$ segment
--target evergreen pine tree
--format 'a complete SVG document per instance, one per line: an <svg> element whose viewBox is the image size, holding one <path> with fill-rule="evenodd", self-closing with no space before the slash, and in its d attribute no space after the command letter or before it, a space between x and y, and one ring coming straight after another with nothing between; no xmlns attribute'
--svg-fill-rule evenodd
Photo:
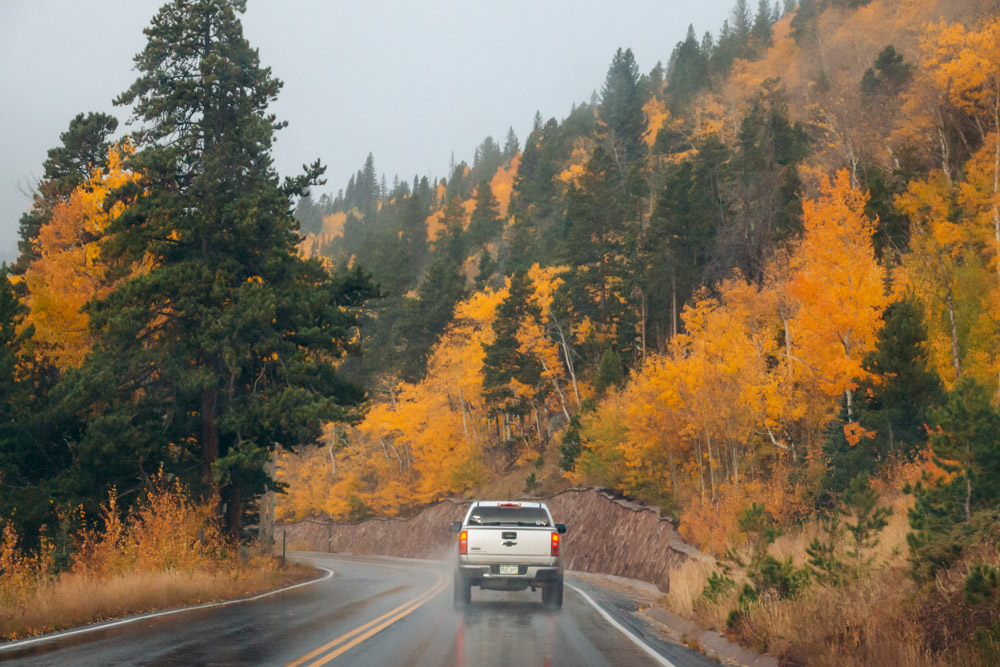
<svg viewBox="0 0 1000 667"><path fill-rule="evenodd" d="M792 37L798 46L802 47L810 45L814 42L816 35L816 26L819 13L819 7L816 0L800 0L798 7L790 23Z"/></svg>
<svg viewBox="0 0 1000 667"><path fill-rule="evenodd" d="M490 283L493 277L497 272L499 268L498 264L490 253L488 249L483 249L478 266L478 271L474 283L475 289L480 291L486 288Z"/></svg>
<svg viewBox="0 0 1000 667"><path fill-rule="evenodd" d="M914 507L909 511L909 521L912 532L907 535L913 574L919 580L932 576L937 570L950 567L962 554L965 548L976 539L995 540L1000 536L996 521L1000 515L1000 412L991 404L992 392L971 378L965 377L951 390L944 405L931 413L931 446L935 463L952 475L925 486L919 483L915 491Z"/></svg>
<svg viewBox="0 0 1000 667"><path fill-rule="evenodd" d="M710 85L708 55L703 53L695 34L693 25L689 25L686 39L675 46L668 65L668 82L667 91L672 107L675 111L682 109L687 106L702 89Z"/></svg>
<svg viewBox="0 0 1000 667"><path fill-rule="evenodd" d="M645 127L645 118L642 109L644 102L638 67L630 48L623 51L619 48L616 52L609 67L601 93L600 117L612 132L612 141L623 151L618 168L623 179L630 165L643 154L645 146L642 137Z"/></svg>
<svg viewBox="0 0 1000 667"><path fill-rule="evenodd" d="M518 138L512 127L509 127L503 148L502 155L504 162L509 162L512 158L516 156L520 149Z"/></svg>
<svg viewBox="0 0 1000 667"><path fill-rule="evenodd" d="M235 0L175 0L162 8L146 30L147 46L135 59L138 78L115 102L132 107L135 120L142 125L130 166L144 175L142 183L118 193L129 206L109 227L104 251L123 279L112 293L89 309L98 341L76 382L83 385L88 419L85 435L75 449L83 482L100 495L105 485L116 484L122 494L160 466L189 479L194 470L205 492L219 492L229 532L239 533L246 502L273 485L264 470L275 444L290 448L317 442L324 421L347 418L365 392L337 376L335 365L345 350L355 318L351 309L376 293L361 271L332 279L318 262L299 259L291 202L323 173L318 161L303 175L280 184L270 156L274 132L282 126L266 109L282 88L243 36L240 19L246 3Z"/></svg>
<svg viewBox="0 0 1000 667"><path fill-rule="evenodd" d="M912 76L911 65L906 63L902 55L897 53L893 45L889 45L880 52L873 65L866 70L861 81L861 90L865 96L883 95L890 97L898 95L905 87Z"/></svg>
<svg viewBox="0 0 1000 667"><path fill-rule="evenodd" d="M475 150L472 176L475 182L486 180L490 180L504 161L503 154L499 145L495 142L491 136L488 136Z"/></svg>
<svg viewBox="0 0 1000 667"><path fill-rule="evenodd" d="M42 226L50 220L54 206L67 199L72 191L80 184L89 181L92 170L106 163L111 136L117 128L118 122L112 115L91 112L85 115L81 113L72 119L67 130L60 134L61 145L48 150L47 158L43 164L43 178L34 194L31 209L22 215L19 224L19 256L11 271L16 274L23 274L33 260L38 257L34 242Z"/></svg>
<svg viewBox="0 0 1000 667"><path fill-rule="evenodd" d="M310 233L317 234L322 232L323 216L320 209L316 205L307 191L299 200L295 208L295 218L299 222L301 234L305 235Z"/></svg>
<svg viewBox="0 0 1000 667"><path fill-rule="evenodd" d="M872 436L852 445L846 441L843 428L847 418L845 410L830 427L824 450L831 466L823 481L824 489L834 494L844 491L856 476L875 474L896 456L910 461L928 442L926 424L930 423L932 410L939 406L943 396L940 380L931 368L926 349L927 336L920 304L911 297L895 302L884 312L884 324L879 332L876 349L864 360L865 369L879 379L861 386L857 394L859 399L855 407L855 418Z"/></svg>
<svg viewBox="0 0 1000 667"><path fill-rule="evenodd" d="M772 11L769 0L759 0L758 7L754 19L751 31L751 37L754 48L762 56L770 45L772 32L773 20Z"/></svg>
<svg viewBox="0 0 1000 667"><path fill-rule="evenodd" d="M449 263L457 267L461 267L468 255L468 235L465 231L465 210L459 197L451 197L447 202L442 213L441 224L441 229L434 244L434 252L435 258Z"/></svg>
<svg viewBox="0 0 1000 667"><path fill-rule="evenodd" d="M484 180L480 184L476 191L476 200L475 207L471 215L468 230L469 245L473 248L477 247L495 238L502 230L502 222L499 211L499 204L493 194L489 182Z"/></svg>
<svg viewBox="0 0 1000 667"><path fill-rule="evenodd" d="M442 258L436 258L430 265L418 291L419 298L410 300L398 324L397 337L402 346L400 368L401 378L413 382L417 381L425 374L427 360L432 348L452 318L456 304L467 295L466 282L457 265Z"/></svg>
<svg viewBox="0 0 1000 667"><path fill-rule="evenodd" d="M621 356L615 351L611 349L606 349L602 354L594 379L594 388L598 396L603 396L606 391L610 388L615 388L620 387L624 379Z"/></svg>
<svg viewBox="0 0 1000 667"><path fill-rule="evenodd" d="M494 341L484 346L483 377L484 399L494 415L502 414L519 417L527 414L529 407L515 392L511 384L514 380L529 386L535 386L541 378L542 367L538 360L521 350L517 334L522 322L528 318L536 318L540 315L529 299L532 293L531 282L526 273L517 271L511 278L508 296L499 307L493 324Z"/></svg>

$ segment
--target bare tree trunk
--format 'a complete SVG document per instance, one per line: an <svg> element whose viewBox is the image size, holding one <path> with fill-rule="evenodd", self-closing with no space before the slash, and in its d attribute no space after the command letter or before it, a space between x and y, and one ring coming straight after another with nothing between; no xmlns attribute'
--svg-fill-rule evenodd
<svg viewBox="0 0 1000 667"><path fill-rule="evenodd" d="M971 481L968 470L966 470L966 495L964 503L964 507L966 522L971 521L971 496L972 492Z"/></svg>
<svg viewBox="0 0 1000 667"><path fill-rule="evenodd" d="M679 488L676 463L672 450L668 447L668 459L671 475L672 490L675 495L679 492Z"/></svg>
<svg viewBox="0 0 1000 667"><path fill-rule="evenodd" d="M739 487L738 466L738 447L734 442L731 446L732 469L733 475L734 489L738 491Z"/></svg>
<svg viewBox="0 0 1000 667"><path fill-rule="evenodd" d="M233 484L228 487L228 492L226 518L226 522L229 534L234 537L238 537L240 534L242 519L242 494L238 485Z"/></svg>
<svg viewBox="0 0 1000 667"><path fill-rule="evenodd" d="M276 503L275 490L269 490L260 497L258 536L258 542L263 549L269 550L273 542ZM266 468L266 473L271 480L276 480L278 452L276 444Z"/></svg>
<svg viewBox="0 0 1000 667"><path fill-rule="evenodd" d="M385 459L387 463L391 461L390 460L384 439L381 437L379 437L379 442Z"/></svg>
<svg viewBox="0 0 1000 667"><path fill-rule="evenodd" d="M949 281L946 291L946 304L948 309L951 332L951 348L953 364L956 374L956 382L961 380L961 365L958 341L957 324L953 298L952 288Z"/></svg>
<svg viewBox="0 0 1000 667"><path fill-rule="evenodd" d="M672 304L671 317L671 338L673 339L677 334L677 302L676 279L676 269L673 265L671 269L672 279L672 289L671 300Z"/></svg>
<svg viewBox="0 0 1000 667"><path fill-rule="evenodd" d="M459 388L459 400L462 417L462 421L464 437L467 443L469 439L469 430L467 422L466 409L465 403L463 397L461 388Z"/></svg>
<svg viewBox="0 0 1000 667"><path fill-rule="evenodd" d="M203 389L201 404L202 430L202 472L204 481L214 495L218 495L219 490L218 485L214 480L213 467L219 456L216 420L217 391L215 387Z"/></svg>
<svg viewBox="0 0 1000 667"><path fill-rule="evenodd" d="M645 291L640 289L641 303L641 352L643 361L645 361L647 352L646 332L647 326L647 307Z"/></svg>
<svg viewBox="0 0 1000 667"><path fill-rule="evenodd" d="M568 423L571 419L566 404L565 397L558 384L555 377L551 377L552 383L556 390L559 397L562 411ZM548 373L549 370L544 360L540 360L544 371Z"/></svg>
<svg viewBox="0 0 1000 667"><path fill-rule="evenodd" d="M700 439L696 439L698 452L699 478L702 498L705 494L705 483L704 478L703 459L704 459L701 447L701 443Z"/></svg>
<svg viewBox="0 0 1000 667"><path fill-rule="evenodd" d="M533 405L532 408L536 430L537 435L539 439L540 445L543 440L542 432L539 419L539 412L538 408Z"/></svg>
<svg viewBox="0 0 1000 667"><path fill-rule="evenodd" d="M576 405L579 409L581 403L575 371L570 348L567 342L565 335L561 326L549 308L548 313L550 318L555 326L560 337L561 345L567 369L569 373L574 393Z"/></svg>
<svg viewBox="0 0 1000 667"><path fill-rule="evenodd" d="M786 358L790 361L792 358L792 350L788 319L786 316L782 315L782 319L784 331L784 338L786 353ZM791 366L789 362L787 366L788 370L787 379L791 383Z"/></svg>
<svg viewBox="0 0 1000 667"><path fill-rule="evenodd" d="M711 496L713 502L715 502L717 497L716 488L715 467L713 461L713 455L710 435L707 428L705 430L706 445L709 458L709 469L712 495Z"/></svg>

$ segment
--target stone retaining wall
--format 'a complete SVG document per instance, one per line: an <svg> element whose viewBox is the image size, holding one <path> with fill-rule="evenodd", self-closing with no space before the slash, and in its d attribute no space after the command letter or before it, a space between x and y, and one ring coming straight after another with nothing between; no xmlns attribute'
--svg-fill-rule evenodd
<svg viewBox="0 0 1000 667"><path fill-rule="evenodd" d="M548 505L556 521L567 525L568 531L563 542L566 569L616 575L651 582L664 592L669 591L669 570L687 558L704 558L697 550L681 541L671 521L660 518L658 510L616 499L596 489L569 489L554 496L540 499ZM449 529L449 523L462 519L469 505L467 501L445 500L427 508L410 519L378 518L356 523L348 523L313 520L279 524L274 535L280 543L283 531L288 548L307 549L357 554L372 554L414 558L450 558L456 548L456 537Z"/></svg>

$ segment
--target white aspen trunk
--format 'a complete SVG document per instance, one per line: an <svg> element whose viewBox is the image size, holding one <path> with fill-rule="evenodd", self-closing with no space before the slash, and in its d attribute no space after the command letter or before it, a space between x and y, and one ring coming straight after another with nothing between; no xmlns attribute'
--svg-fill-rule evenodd
<svg viewBox="0 0 1000 667"><path fill-rule="evenodd" d="M643 361L645 361L647 353L647 308L645 292L644 290L640 290L641 298L641 353Z"/></svg>
<svg viewBox="0 0 1000 667"><path fill-rule="evenodd" d="M705 494L704 470L703 463L704 456L702 452L700 439L696 439L698 451L699 474L699 478L702 498Z"/></svg>
<svg viewBox="0 0 1000 667"><path fill-rule="evenodd" d="M379 440L383 454L387 463L391 461L387 450L386 445L382 437L380 435Z"/></svg>
<svg viewBox="0 0 1000 667"><path fill-rule="evenodd" d="M403 474L404 468L404 463L402 458L400 455L398 450L390 440L387 444L389 448L393 451L396 458L397 458L398 466L400 474Z"/></svg>
<svg viewBox="0 0 1000 667"><path fill-rule="evenodd" d="M671 475L672 490L675 495L679 492L676 463L672 450L668 447L667 449L668 453L668 459Z"/></svg>
<svg viewBox="0 0 1000 667"><path fill-rule="evenodd" d="M946 302L948 309L951 332L951 349L954 367L956 374L956 382L961 380L961 366L958 342L957 324L951 286L949 283L946 293Z"/></svg>
<svg viewBox="0 0 1000 667"><path fill-rule="evenodd" d="M555 326L560 337L561 345L567 369L570 375L571 383L573 388L576 405L579 409L581 402L574 366L571 355L571 351L568 344L562 328L558 321L554 316L550 308L548 310L549 316Z"/></svg>
<svg viewBox="0 0 1000 667"><path fill-rule="evenodd" d="M571 418L568 412L564 395L555 377L553 375L551 378L552 383L556 390L559 397L562 411L568 423ZM544 372L548 373L549 369L543 360L540 360Z"/></svg>
<svg viewBox="0 0 1000 667"><path fill-rule="evenodd" d="M709 458L709 468L711 488L711 497L713 502L715 502L717 497L716 490L716 485L715 468L713 458L711 439L707 427L705 430L706 445Z"/></svg>
<svg viewBox="0 0 1000 667"><path fill-rule="evenodd" d="M459 389L459 400L462 417L462 421L464 438L467 445L469 438L469 429L467 421L465 402L462 396L462 391L460 386Z"/></svg>
<svg viewBox="0 0 1000 667"><path fill-rule="evenodd" d="M533 406L533 412L536 431L540 444L543 440L539 417L539 412L538 408Z"/></svg>
<svg viewBox="0 0 1000 667"><path fill-rule="evenodd" d="M738 447L734 442L731 446L732 469L733 473L734 488L737 492L739 487L738 466Z"/></svg>

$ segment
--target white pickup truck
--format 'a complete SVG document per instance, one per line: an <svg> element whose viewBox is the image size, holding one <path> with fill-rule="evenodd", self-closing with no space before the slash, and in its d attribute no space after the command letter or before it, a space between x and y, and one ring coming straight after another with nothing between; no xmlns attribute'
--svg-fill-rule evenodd
<svg viewBox="0 0 1000 667"><path fill-rule="evenodd" d="M552 607L561 607L563 598L563 562L561 550L562 535L566 533L566 525L554 523L546 504L535 502L503 501L477 501L472 503L463 521L451 523L451 531L459 533L457 564L454 577L454 600L456 607L470 603L472 586L478 586L482 589L510 591L541 588L542 601Z"/></svg>

